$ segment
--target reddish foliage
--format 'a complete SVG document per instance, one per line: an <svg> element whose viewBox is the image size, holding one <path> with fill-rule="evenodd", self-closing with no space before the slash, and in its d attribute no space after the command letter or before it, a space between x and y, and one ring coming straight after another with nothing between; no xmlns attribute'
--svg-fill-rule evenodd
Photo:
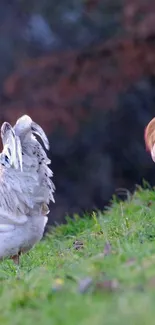
<svg viewBox="0 0 155 325"><path fill-rule="evenodd" d="M116 107L119 94L144 75L155 74L155 45L154 41L155 31L154 23L155 11L155 4L148 0L139 0L135 1L127 0L124 6L122 18L122 28L126 33L124 38L110 40L105 44L101 44L97 46L93 46L84 50L72 51L65 53L57 53L48 57L44 57L26 62L20 62L17 70L5 81L3 93L6 101L1 100L1 121L5 119L13 123L19 115L25 113L29 114L44 127L47 132L51 132L59 125L64 126L71 135L77 132L79 123L82 119L87 119L94 110L111 109Z"/></svg>

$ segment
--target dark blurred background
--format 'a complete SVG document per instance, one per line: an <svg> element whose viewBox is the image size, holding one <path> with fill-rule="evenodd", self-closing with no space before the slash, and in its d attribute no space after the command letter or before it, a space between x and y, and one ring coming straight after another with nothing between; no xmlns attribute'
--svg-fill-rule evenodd
<svg viewBox="0 0 155 325"><path fill-rule="evenodd" d="M142 184L143 179L147 180L151 185L155 185L155 167L144 145L144 129L151 118L155 116L155 1L147 0L31 0L0 0L0 122L7 121L13 124L17 118L23 114L27 113L44 128L49 137L51 145L50 157L52 158L52 168L54 172L54 181L56 185L55 204L51 206L50 222L63 222L66 214L80 213L98 208L103 209L108 203L114 193L120 193L123 197L123 188L133 191L136 184Z"/></svg>

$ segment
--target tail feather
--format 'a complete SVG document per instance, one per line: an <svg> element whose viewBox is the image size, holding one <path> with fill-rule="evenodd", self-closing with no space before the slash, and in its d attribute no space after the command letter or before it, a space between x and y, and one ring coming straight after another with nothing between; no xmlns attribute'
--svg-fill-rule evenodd
<svg viewBox="0 0 155 325"><path fill-rule="evenodd" d="M1 128L1 135L3 146L3 150L0 157L4 159L4 165L8 166L6 167L10 167L12 166L16 169L20 168L22 171L22 160L21 145L19 137L15 135L15 133L13 129L9 123L5 122L4 122Z"/></svg>

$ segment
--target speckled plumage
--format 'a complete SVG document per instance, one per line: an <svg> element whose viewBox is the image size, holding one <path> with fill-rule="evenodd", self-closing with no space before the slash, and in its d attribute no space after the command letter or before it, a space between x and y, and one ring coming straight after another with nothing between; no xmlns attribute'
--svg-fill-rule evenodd
<svg viewBox="0 0 155 325"><path fill-rule="evenodd" d="M49 149L49 145L48 140L44 132L40 126L33 122L29 116L25 115L18 120L13 128L6 121L1 128L1 134L3 146L3 150L0 156L0 258L6 257L10 257L29 250L37 242L42 238L45 226L47 222L47 215L49 211L48 206L51 200L54 202L53 193L55 189L54 185L51 179L52 175L52 172L48 166L50 162L41 144L39 143L34 134L35 134L41 138L46 149Z"/></svg>

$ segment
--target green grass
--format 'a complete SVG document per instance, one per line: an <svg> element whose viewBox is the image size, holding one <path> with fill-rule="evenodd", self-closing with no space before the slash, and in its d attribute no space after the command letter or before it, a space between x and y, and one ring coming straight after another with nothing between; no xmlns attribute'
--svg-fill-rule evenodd
<svg viewBox="0 0 155 325"><path fill-rule="evenodd" d="M11 260L6 260L0 264L0 324L23 325L31 324L68 325L83 325L132 324L141 325L145 324L154 325L155 321L155 193L152 189L139 190L127 201L119 203L113 201L112 207L103 214L99 212L98 214L86 215L81 219L77 216L72 220L68 220L66 225L62 225L53 229L29 254L22 256L20 270L14 266Z"/></svg>

